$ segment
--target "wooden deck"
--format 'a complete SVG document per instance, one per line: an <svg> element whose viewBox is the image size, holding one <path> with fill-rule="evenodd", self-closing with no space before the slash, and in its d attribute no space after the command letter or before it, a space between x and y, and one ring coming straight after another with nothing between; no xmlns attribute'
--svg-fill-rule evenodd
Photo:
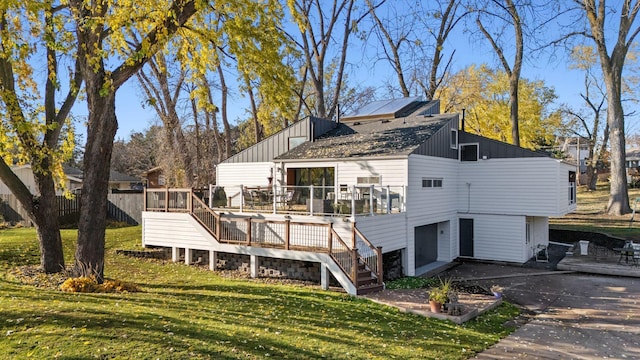
<svg viewBox="0 0 640 360"><path fill-rule="evenodd" d="M620 261L620 254L610 249L600 248L587 255L574 254L570 256L566 256L558 263L557 270L568 270L589 273L607 275L633 277L640 277L640 266L632 262L626 263L624 258Z"/></svg>

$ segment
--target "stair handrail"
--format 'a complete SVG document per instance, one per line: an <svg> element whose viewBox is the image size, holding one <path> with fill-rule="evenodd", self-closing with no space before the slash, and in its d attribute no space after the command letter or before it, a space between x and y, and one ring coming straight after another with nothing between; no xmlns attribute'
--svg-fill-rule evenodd
<svg viewBox="0 0 640 360"><path fill-rule="evenodd" d="M367 238L357 227L354 221L352 230L354 248L357 252L359 258L365 265L368 269L376 275L378 284L382 284L383 280L382 248L374 246Z"/></svg>
<svg viewBox="0 0 640 360"><path fill-rule="evenodd" d="M205 203L192 192L192 199L190 212L216 239L220 239L220 214L214 211Z"/></svg>
<svg viewBox="0 0 640 360"><path fill-rule="evenodd" d="M357 262L357 257L356 250L351 248L339 235L331 225L330 227L329 250L329 255L340 268L350 279L354 285L357 285Z"/></svg>

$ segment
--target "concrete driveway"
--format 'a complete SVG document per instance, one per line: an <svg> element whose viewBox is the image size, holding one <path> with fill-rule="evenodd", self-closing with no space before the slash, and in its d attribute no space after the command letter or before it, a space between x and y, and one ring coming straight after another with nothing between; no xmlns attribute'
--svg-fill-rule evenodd
<svg viewBox="0 0 640 360"><path fill-rule="evenodd" d="M512 359L517 358L540 359L640 359L640 279L634 278L581 274L563 274L516 267L471 263L466 263L449 270L443 275L469 279L469 284L478 284L487 288L494 284L503 286L506 300L520 305L534 313L530 321L520 327L512 334L484 352L477 355L478 359Z"/></svg>

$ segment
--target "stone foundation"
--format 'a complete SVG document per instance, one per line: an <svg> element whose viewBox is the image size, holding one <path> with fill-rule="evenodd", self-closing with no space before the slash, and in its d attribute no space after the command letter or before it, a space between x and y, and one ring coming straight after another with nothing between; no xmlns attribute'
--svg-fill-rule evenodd
<svg viewBox="0 0 640 360"><path fill-rule="evenodd" d="M390 252L383 254L383 280L388 281L400 278L404 276L403 272L402 261L402 250L398 250Z"/></svg>

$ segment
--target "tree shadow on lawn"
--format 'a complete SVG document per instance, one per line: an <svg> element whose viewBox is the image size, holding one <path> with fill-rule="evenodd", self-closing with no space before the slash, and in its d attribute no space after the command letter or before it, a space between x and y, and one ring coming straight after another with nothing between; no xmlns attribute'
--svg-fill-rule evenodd
<svg viewBox="0 0 640 360"><path fill-rule="evenodd" d="M375 348L375 356L393 357L393 345L387 349L377 348L379 341L397 342L395 346L429 347L431 351L449 351L456 339L440 343L437 339L448 333L468 338L474 332L457 329L452 323L429 320L364 300L344 301L343 295L309 294L283 289L283 294L274 294L270 297L250 286L228 286L222 293L219 286L197 286L182 292L158 296L154 293L118 295L110 294L68 294L36 289L28 292L20 291L16 285L14 301L20 304L44 302L37 312L25 309L9 309L0 315L0 328L6 332L12 328L11 319L24 318L22 331L40 324L56 324L50 341L75 327L86 329L86 336L98 347L104 347L117 354L121 340L166 353L173 347L173 354L190 351L200 354L235 357L234 353L264 358L268 352L272 357L315 358L325 351L338 351L325 354L331 358L358 348L363 355L362 346ZM55 346L60 349L74 344L72 339ZM476 340L482 334L475 333Z"/></svg>

